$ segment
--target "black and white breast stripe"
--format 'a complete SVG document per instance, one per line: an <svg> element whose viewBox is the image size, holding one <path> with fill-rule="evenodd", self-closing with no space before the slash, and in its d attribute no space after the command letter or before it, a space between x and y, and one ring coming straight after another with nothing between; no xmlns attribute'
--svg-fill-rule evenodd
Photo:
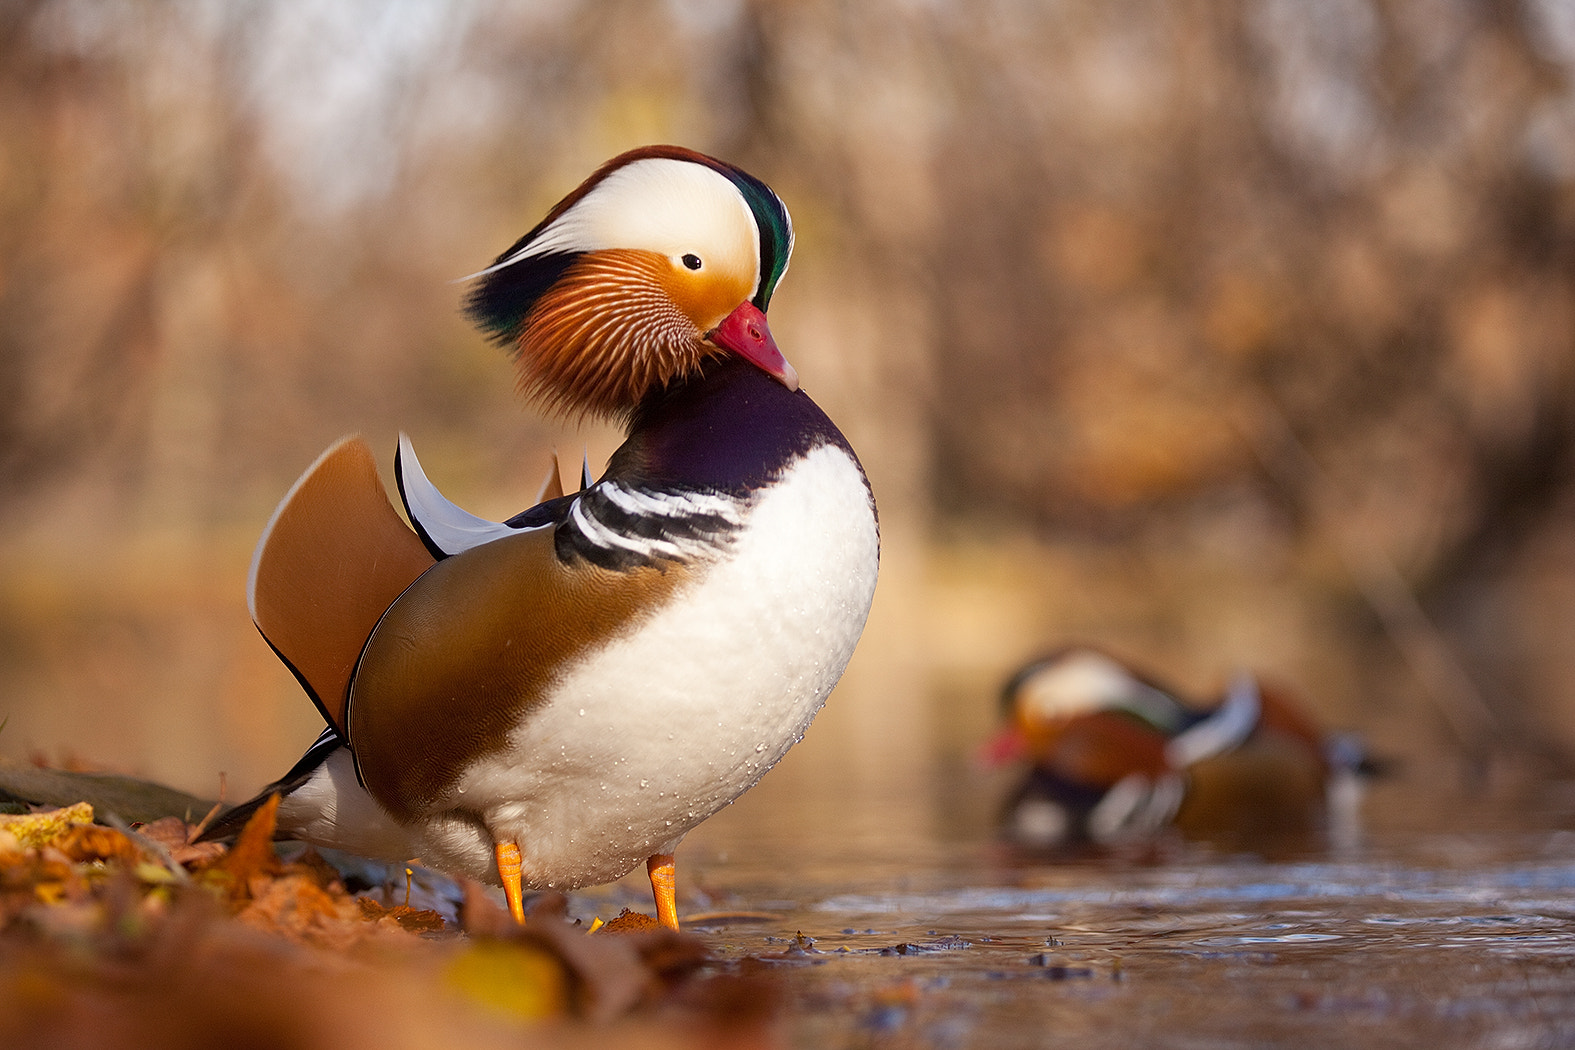
<svg viewBox="0 0 1575 1050"><path fill-rule="evenodd" d="M584 559L603 568L620 570L666 561L683 562L708 557L726 548L742 523L747 501L719 493L678 490L653 490L630 487L615 481L600 481L573 499L554 539L559 557Z"/></svg>
<svg viewBox="0 0 1575 1050"><path fill-rule="evenodd" d="M529 529L555 528L555 551L566 562L581 558L605 569L622 570L665 562L684 562L707 557L724 550L741 524L749 500L722 493L677 488L645 489L608 479L590 486L575 495L555 498L501 523L475 516L447 500L426 476L407 437L401 435L395 470L409 518L433 556L440 559Z"/></svg>

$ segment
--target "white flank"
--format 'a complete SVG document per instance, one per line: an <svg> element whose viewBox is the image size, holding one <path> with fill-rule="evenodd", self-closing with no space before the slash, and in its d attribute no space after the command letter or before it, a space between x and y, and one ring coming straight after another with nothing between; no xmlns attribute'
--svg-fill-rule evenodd
<svg viewBox="0 0 1575 1050"><path fill-rule="evenodd" d="M299 787L281 797L278 813L278 826L289 831L297 839L377 859L401 861L416 857L419 853L409 832L388 815L357 781L350 751L340 747Z"/></svg>
<svg viewBox="0 0 1575 1050"><path fill-rule="evenodd" d="M829 446L812 451L752 503L737 539L718 562L697 567L697 580L623 637L565 670L551 700L514 733L511 751L476 762L430 817L419 853L438 868L492 878L492 835L518 841L529 886L570 888L618 879L653 854L670 852L688 831L753 785L802 735L841 675L858 641L873 597L878 565L878 535L871 500L859 469L845 452ZM453 809L483 814L484 828Z"/></svg>

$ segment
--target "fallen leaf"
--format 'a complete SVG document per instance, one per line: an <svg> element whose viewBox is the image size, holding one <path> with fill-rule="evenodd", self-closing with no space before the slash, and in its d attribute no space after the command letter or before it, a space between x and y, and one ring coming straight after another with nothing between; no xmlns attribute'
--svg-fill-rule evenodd
<svg viewBox="0 0 1575 1050"><path fill-rule="evenodd" d="M91 824L70 826L56 837L52 844L73 861L80 862L118 860L134 863L142 857L142 851L128 836L114 829Z"/></svg>
<svg viewBox="0 0 1575 1050"><path fill-rule="evenodd" d="M92 806L86 803L77 803L63 808L22 815L0 815L0 829L8 832L24 847L35 848L49 843L70 828L82 825L91 825L94 818Z"/></svg>
<svg viewBox="0 0 1575 1050"><path fill-rule="evenodd" d="M140 835L164 847L173 862L182 865L205 864L225 854L229 848L221 842L192 843L193 827L180 817L171 816L162 818L135 828Z"/></svg>
<svg viewBox="0 0 1575 1050"><path fill-rule="evenodd" d="M658 920L649 915L625 908L616 917L600 926L598 932L611 933L632 933L649 932L663 929Z"/></svg>
<svg viewBox="0 0 1575 1050"><path fill-rule="evenodd" d="M232 901L240 902L250 898L253 879L278 873L281 866L273 846L279 796L274 794L256 810L231 848L205 869L204 873L210 880L223 885Z"/></svg>
<svg viewBox="0 0 1575 1050"><path fill-rule="evenodd" d="M435 910L425 909L415 909L407 905L388 907L368 897L356 897L363 918L373 922L389 919L404 929L418 933L443 931L445 924L442 915Z"/></svg>
<svg viewBox="0 0 1575 1050"><path fill-rule="evenodd" d="M772 998L727 976L689 980L709 959L704 943L631 914L618 921L619 936L587 936L585 926L568 920L566 897L548 893L531 897L527 925L521 928L480 886L466 885L462 938L439 912L350 895L339 870L313 851L279 853L273 841L277 799L256 811L232 848L210 843L188 853L191 825L175 816L125 831L93 824L91 806L23 816L0 834L0 1047L100 1050L198 1046L236 1039L315 1050L397 1050L434 1045L586 1048L762 1045L775 1012Z"/></svg>
<svg viewBox="0 0 1575 1050"><path fill-rule="evenodd" d="M444 975L445 983L471 1000L496 1011L526 1020L537 1020L564 1015L569 1009L571 980L564 960L548 948L538 943L483 940L472 943L448 964Z"/></svg>

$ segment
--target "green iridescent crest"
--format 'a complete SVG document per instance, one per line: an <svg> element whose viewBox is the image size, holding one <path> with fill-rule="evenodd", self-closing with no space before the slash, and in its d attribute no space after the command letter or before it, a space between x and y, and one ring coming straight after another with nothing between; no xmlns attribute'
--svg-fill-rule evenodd
<svg viewBox="0 0 1575 1050"><path fill-rule="evenodd" d="M726 173L739 189L754 214L760 233L761 280L752 303L763 312L767 310L771 296L788 267L793 245L793 233L791 219L783 202L765 183L730 165L725 165Z"/></svg>

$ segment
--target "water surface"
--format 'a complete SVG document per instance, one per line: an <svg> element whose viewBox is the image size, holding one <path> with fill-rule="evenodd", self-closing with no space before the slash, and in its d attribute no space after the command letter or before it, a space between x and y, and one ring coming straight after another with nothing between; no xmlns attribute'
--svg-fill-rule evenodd
<svg viewBox="0 0 1575 1050"><path fill-rule="evenodd" d="M965 828L881 835L867 811L777 820L772 793L698 833L680 856L691 924L731 968L768 968L782 980L792 1045L807 1047L1547 1047L1575 1045L1575 836L1551 808L1440 801L1401 784L1380 801L1375 822L1355 842L1306 844L1275 856L1176 840L1114 856L1025 856ZM624 884L609 892L640 906L638 885Z"/></svg>

